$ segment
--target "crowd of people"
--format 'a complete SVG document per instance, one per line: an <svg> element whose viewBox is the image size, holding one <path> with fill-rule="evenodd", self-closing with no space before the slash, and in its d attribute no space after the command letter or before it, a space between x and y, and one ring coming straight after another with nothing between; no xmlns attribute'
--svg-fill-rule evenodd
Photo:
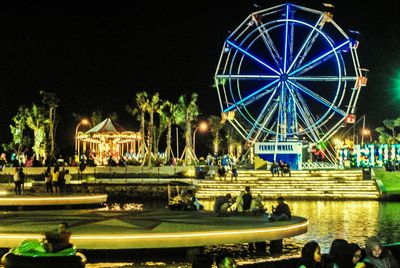
<svg viewBox="0 0 400 268"><path fill-rule="evenodd" d="M235 198L229 193L223 196L217 197L214 204L214 211L219 217L224 216L228 216L232 214L237 214L237 213L253 215L267 215L265 221L282 221L291 219L291 212L289 206L284 202L284 198L280 196L277 199L277 206L272 206L272 210L269 212L263 201L263 198L260 193L253 197L250 187L246 185L245 191L241 191L241 193Z"/></svg>
<svg viewBox="0 0 400 268"><path fill-rule="evenodd" d="M58 194L69 193L71 192L71 184L72 176L69 171L69 170L64 167L60 170L59 166L55 166L51 171L51 167L47 167L47 168L44 174L44 177L46 189L46 193L54 193Z"/></svg>
<svg viewBox="0 0 400 268"><path fill-rule="evenodd" d="M45 189L46 193L54 193L58 194L71 193L72 190L71 185L72 176L69 171L69 170L64 167L60 170L59 166L55 166L51 171L51 167L47 167L47 168L43 175L45 183ZM16 167L13 175L13 179L15 187L15 195L22 195L24 192L25 176L26 176L23 170L23 167Z"/></svg>
<svg viewBox="0 0 400 268"><path fill-rule="evenodd" d="M297 266L299 268L357 268L366 268L370 267L375 268L399 268L399 263L391 253L391 252L383 247L378 237L374 236L367 239L365 245L365 249L362 249L357 243L350 243L343 239L337 239L333 240L328 254L322 256L320 247L316 241L310 241L302 248L300 261Z"/></svg>
<svg viewBox="0 0 400 268"><path fill-rule="evenodd" d="M265 267L285 267L308 268L400 268L399 264L397 260L388 249L384 248L378 237L374 236L367 238L364 249L357 244L349 242L343 239L336 239L332 241L328 254L322 254L319 244L315 241L311 241L305 244L301 251L301 256L299 259L287 264L286 266L279 265L275 266L271 265ZM222 254L217 256L215 262L218 268L230 268L237 267L236 261L232 254ZM199 255L192 261L192 267L199 267L203 268L208 267L213 267L212 265L214 261L210 256L204 255Z"/></svg>

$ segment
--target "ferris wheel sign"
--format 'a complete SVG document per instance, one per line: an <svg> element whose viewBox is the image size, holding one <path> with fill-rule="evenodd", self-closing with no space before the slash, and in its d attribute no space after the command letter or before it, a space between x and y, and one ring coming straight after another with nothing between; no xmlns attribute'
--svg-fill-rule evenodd
<svg viewBox="0 0 400 268"><path fill-rule="evenodd" d="M333 19L333 14L287 3L252 13L229 35L223 46L214 77L222 113L248 144L276 140L277 142L297 140L307 137L309 141L316 143L327 140L354 114L361 89L367 85L367 70L360 68L357 50L359 44L357 40L358 32L342 30Z"/></svg>

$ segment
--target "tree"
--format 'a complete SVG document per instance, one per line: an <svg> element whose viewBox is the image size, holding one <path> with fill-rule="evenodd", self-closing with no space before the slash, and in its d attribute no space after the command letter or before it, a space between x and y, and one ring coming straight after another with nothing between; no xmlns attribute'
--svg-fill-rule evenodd
<svg viewBox="0 0 400 268"><path fill-rule="evenodd" d="M24 114L26 117L26 123L29 128L34 132L34 143L33 150L35 154L36 159L39 160L42 156L45 161L47 157L46 150L46 135L45 128L48 123L48 120L45 109L41 107L33 104L31 108L26 108Z"/></svg>
<svg viewBox="0 0 400 268"><path fill-rule="evenodd" d="M179 97L177 105L178 105L178 110L179 116L176 118L178 119L177 124L183 126L185 133L185 147L181 157L181 161L185 156L185 164L190 164L197 161L193 148L192 143L192 131L191 124L196 120L199 113L199 109L197 105L197 101L198 97L197 93L192 93L189 101L186 96L187 95L183 95Z"/></svg>
<svg viewBox="0 0 400 268"><path fill-rule="evenodd" d="M220 130L222 129L223 125L223 124L220 117L213 115L209 118L210 131L213 138L213 143L212 141L214 154L218 154L218 152L220 145L219 145L221 140L220 135Z"/></svg>
<svg viewBox="0 0 400 268"><path fill-rule="evenodd" d="M48 92L44 91L40 91L40 95L42 95L42 102L48 109L48 117L47 121L49 132L48 130L48 135L50 144L50 148L49 153L50 157L54 158L55 159L54 153L55 149L55 145L56 125L56 109L60 100L59 99L55 93Z"/></svg>
<svg viewBox="0 0 400 268"><path fill-rule="evenodd" d="M142 92L138 92L137 91L135 100L136 104L137 107L132 109L131 107L127 106L126 105L126 110L133 116L140 120L140 133L142 141L139 148L138 153L139 156L142 156L143 159L142 166L145 162L145 158L147 154L147 148L145 140L145 116L148 99L148 97L147 92L143 91Z"/></svg>
<svg viewBox="0 0 400 268"><path fill-rule="evenodd" d="M153 141L154 129L154 114L158 112L160 108L160 102L159 93L155 93L151 98L146 101L146 105L145 105L147 113L149 114L148 133L148 151L147 160L149 168L151 166Z"/></svg>
<svg viewBox="0 0 400 268"><path fill-rule="evenodd" d="M26 124L26 120L25 111L26 107L21 106L20 108L19 106L18 112L12 119L13 123L14 121L14 126L10 124L10 128L12 136L12 141L8 144L2 144L3 147L5 151L11 151L15 152L16 156L22 154L23 150L29 146L31 141L31 139L26 135L25 130L27 126Z"/></svg>
<svg viewBox="0 0 400 268"><path fill-rule="evenodd" d="M388 133L387 133L385 128L383 127L379 127L375 129L379 134L378 141L379 139L379 143L384 144L389 144L389 145L394 143L395 141L394 137L393 137Z"/></svg>
<svg viewBox="0 0 400 268"><path fill-rule="evenodd" d="M165 153L166 157L166 161L169 162L170 158L170 156L175 157L173 153L172 147L171 144L172 136L171 134L172 130L172 126L175 122L175 120L178 116L178 112L177 105L170 102L170 101L167 100L162 103L160 111L160 121L165 125L167 129L166 140L166 148Z"/></svg>
<svg viewBox="0 0 400 268"><path fill-rule="evenodd" d="M227 123L229 124L224 124L224 128L227 145L228 149L227 152L230 153L229 150L229 146L232 146L234 150L238 148L238 146L242 144L243 139L238 132L233 126L231 123ZM241 152L233 152L236 156L240 156Z"/></svg>
<svg viewBox="0 0 400 268"><path fill-rule="evenodd" d="M392 131L392 136L394 139L395 135L395 120L393 119L387 119L383 121L384 126Z"/></svg>

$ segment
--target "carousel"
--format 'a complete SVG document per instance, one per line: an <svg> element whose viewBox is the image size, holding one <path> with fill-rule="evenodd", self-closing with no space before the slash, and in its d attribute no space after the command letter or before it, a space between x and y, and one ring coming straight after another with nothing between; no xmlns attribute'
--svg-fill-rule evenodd
<svg viewBox="0 0 400 268"><path fill-rule="evenodd" d="M103 121L86 132L78 132L76 139L77 139L77 151L78 155L84 154L90 159L94 160L94 163L98 165L107 165L110 158L117 162L121 159L127 160L138 160L138 150L140 147L142 140L139 132L127 131L114 121L108 118Z"/></svg>

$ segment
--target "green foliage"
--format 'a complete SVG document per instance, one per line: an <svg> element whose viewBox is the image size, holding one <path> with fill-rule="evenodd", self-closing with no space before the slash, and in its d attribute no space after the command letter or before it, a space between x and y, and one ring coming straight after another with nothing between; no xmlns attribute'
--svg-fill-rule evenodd
<svg viewBox="0 0 400 268"><path fill-rule="evenodd" d="M29 128L33 131L34 135L34 143L33 150L35 153L36 159L42 157L46 160L46 133L45 128L49 121L47 115L47 111L42 107L33 104L31 108L26 108L24 114L26 117L26 123Z"/></svg>
<svg viewBox="0 0 400 268"><path fill-rule="evenodd" d="M13 123L14 121L14 126L10 124L10 128L12 136L13 137L11 142L7 144L2 144L2 146L5 151L14 152L18 155L19 154L23 151L23 149L29 146L31 142L31 139L25 134L27 125L26 127L25 107L21 106L20 108L19 106L18 112L12 119Z"/></svg>
<svg viewBox="0 0 400 268"><path fill-rule="evenodd" d="M386 119L383 121L384 127L379 127L375 129L379 134L379 142L382 143L393 144L397 142L400 142L400 135L396 135L396 128L400 128L400 117L399 117L395 119ZM387 129L390 130L391 134L387 133Z"/></svg>

